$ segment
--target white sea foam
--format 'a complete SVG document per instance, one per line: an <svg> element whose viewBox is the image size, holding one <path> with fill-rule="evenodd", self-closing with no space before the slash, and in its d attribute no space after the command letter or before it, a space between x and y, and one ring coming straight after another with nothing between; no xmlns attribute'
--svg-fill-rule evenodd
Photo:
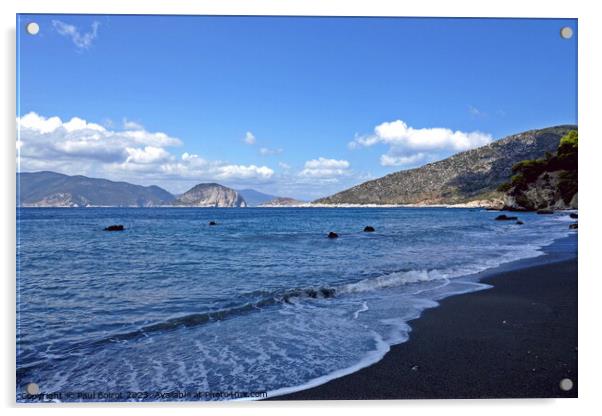
<svg viewBox="0 0 602 416"><path fill-rule="evenodd" d="M429 270L411 270L413 271L396 272L374 278L365 279L358 282L345 285L337 291L342 294L364 292L384 288L388 288L410 283L429 281L448 278L448 276L437 270L427 271Z"/></svg>
<svg viewBox="0 0 602 416"><path fill-rule="evenodd" d="M298 391L304 390L321 385L327 382L353 373L380 361L385 354L390 351L390 344L384 341L382 337L378 333L374 332L374 339L376 344L376 348L366 353L362 359L354 365L338 370L332 372L323 376L315 378L303 384L297 385L298 386L285 387L270 391L268 391L268 397L275 397ZM254 399L245 399L249 401Z"/></svg>
<svg viewBox="0 0 602 416"><path fill-rule="evenodd" d="M369 309L366 301L364 301L361 306L358 310L354 312L354 319L358 319L360 313L368 311Z"/></svg>

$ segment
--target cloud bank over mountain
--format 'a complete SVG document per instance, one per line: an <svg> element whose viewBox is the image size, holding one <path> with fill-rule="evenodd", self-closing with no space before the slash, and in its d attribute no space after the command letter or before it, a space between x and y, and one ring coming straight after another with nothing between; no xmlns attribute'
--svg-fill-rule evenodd
<svg viewBox="0 0 602 416"><path fill-rule="evenodd" d="M218 160L207 160L196 154L186 152L176 155L173 149L183 145L182 141L165 133L147 131L142 125L124 120L124 130L109 129L77 117L64 121L57 117L45 117L31 112L17 119L20 169L24 171L49 170L73 174L91 174L114 173L113 177L132 177L131 173L150 179L170 177L182 179L237 181L263 181L271 179L275 172L267 166L236 164Z"/></svg>

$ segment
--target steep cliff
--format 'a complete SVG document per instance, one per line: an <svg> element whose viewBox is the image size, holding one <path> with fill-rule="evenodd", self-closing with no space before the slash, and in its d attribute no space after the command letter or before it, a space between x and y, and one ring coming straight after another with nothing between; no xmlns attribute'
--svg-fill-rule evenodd
<svg viewBox="0 0 602 416"><path fill-rule="evenodd" d="M512 169L514 174L509 182L502 184L498 189L506 193L504 201L504 208L508 210L541 210L578 209L578 132L574 129L562 138L556 152L547 154L542 158L531 160L524 160L514 165Z"/></svg>
<svg viewBox="0 0 602 416"><path fill-rule="evenodd" d="M243 197L236 190L214 183L203 183L195 186L180 196L173 205L203 207L246 207L247 205Z"/></svg>

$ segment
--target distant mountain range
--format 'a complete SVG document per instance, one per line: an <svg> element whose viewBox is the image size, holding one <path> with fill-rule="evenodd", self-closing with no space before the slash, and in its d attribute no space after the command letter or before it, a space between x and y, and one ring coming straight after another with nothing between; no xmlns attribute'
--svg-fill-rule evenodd
<svg viewBox="0 0 602 416"><path fill-rule="evenodd" d="M537 130L533 130L510 136L478 148L462 152L440 161L428 164L418 168L396 172L380 178L366 182L328 197L313 202L326 205L347 204L458 204L477 200L491 201L497 198L502 205L503 194L497 191L498 186L508 180L512 174L512 166L521 160L542 158L547 152L554 153L558 147L561 138L570 131L578 127L573 125L564 125Z"/></svg>
<svg viewBox="0 0 602 416"><path fill-rule="evenodd" d="M125 182L116 182L104 179L91 178L79 175L71 176L53 172L43 171L30 173L17 173L18 193L18 204L22 206L55 207L115 206L122 207L130 206L145 207L171 204L175 199L172 194L157 186L145 186L135 185Z"/></svg>
<svg viewBox="0 0 602 416"><path fill-rule="evenodd" d="M195 186L183 194L175 196L164 189L157 186L143 186L97 178L91 178L79 175L71 176L49 171L17 173L18 191L18 205L25 207L91 207L95 206L122 207L188 206L193 207L237 207L256 206L278 197L266 194L250 189L238 191L216 183L203 183ZM248 196L252 202L248 203L244 195Z"/></svg>

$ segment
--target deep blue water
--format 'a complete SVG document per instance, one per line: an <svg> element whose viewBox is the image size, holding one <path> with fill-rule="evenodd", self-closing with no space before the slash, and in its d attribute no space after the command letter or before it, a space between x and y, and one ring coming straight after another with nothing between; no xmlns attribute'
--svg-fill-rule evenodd
<svg viewBox="0 0 602 416"><path fill-rule="evenodd" d="M43 392L254 391L282 392L319 383L379 360L393 344L407 340L410 320L444 296L482 289L483 285L461 277L514 260L538 256L542 247L568 234L569 215L519 214L525 225L492 220L499 213L473 209L417 208L354 209L310 208L189 209L175 208L140 209L100 208L74 209L18 208L17 299L17 389L19 395L28 382L37 382ZM125 232L104 232L104 226L123 223ZM326 238L328 231L338 231L340 238L333 240ZM361 232L367 224L376 227L374 234ZM218 222L218 226L207 226L210 219Z"/></svg>

